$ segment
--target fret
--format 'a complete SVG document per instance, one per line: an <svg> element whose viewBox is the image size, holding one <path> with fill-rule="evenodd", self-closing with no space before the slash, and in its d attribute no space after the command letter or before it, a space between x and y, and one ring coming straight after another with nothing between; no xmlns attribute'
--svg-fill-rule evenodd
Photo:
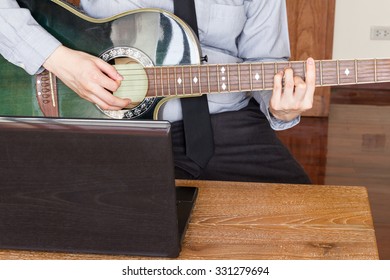
<svg viewBox="0 0 390 280"><path fill-rule="evenodd" d="M210 77L210 72L209 65L207 65L207 72L208 86L208 92L211 93Z"/></svg>
<svg viewBox="0 0 390 280"><path fill-rule="evenodd" d="M229 66L229 73L228 77L229 85L229 92L237 92L241 91L240 86L240 64L233 64Z"/></svg>
<svg viewBox="0 0 390 280"><path fill-rule="evenodd" d="M175 81L177 96L181 96L185 94L184 87L184 86L183 67L179 65L177 66L175 66L175 72L176 74L175 79L176 77Z"/></svg>
<svg viewBox="0 0 390 280"><path fill-rule="evenodd" d="M167 87L168 95L171 96L170 80L170 67L166 67L167 79L166 78L167 83Z"/></svg>
<svg viewBox="0 0 390 280"><path fill-rule="evenodd" d="M251 67L249 63L240 63L239 66L239 87L240 91L250 91L251 89Z"/></svg>
<svg viewBox="0 0 390 280"><path fill-rule="evenodd" d="M208 82L207 65L199 65L198 72L199 70L199 92L202 93L208 93L209 91L208 86Z"/></svg>
<svg viewBox="0 0 390 280"><path fill-rule="evenodd" d="M201 66L199 65L197 69L198 71L199 81L199 85L198 83L199 87L199 93L205 93L202 91L202 87L201 84L202 86L201 71Z"/></svg>
<svg viewBox="0 0 390 280"><path fill-rule="evenodd" d="M355 83L358 84L358 63L356 59L354 60L355 74Z"/></svg>
<svg viewBox="0 0 390 280"><path fill-rule="evenodd" d="M177 67L173 67L174 73L174 80L175 94L177 97L178 93L178 88L177 84L178 86L177 81L178 80L177 73Z"/></svg>
<svg viewBox="0 0 390 280"><path fill-rule="evenodd" d="M337 85L340 85L340 68L339 63L340 63L338 59L336 62L336 69L337 75L336 73L337 77Z"/></svg>
<svg viewBox="0 0 390 280"><path fill-rule="evenodd" d="M193 94L197 94L201 93L200 88L200 84L199 69L199 65L193 65L195 66L191 66L190 69L192 83L192 87L191 89Z"/></svg>
<svg viewBox="0 0 390 280"><path fill-rule="evenodd" d="M206 92L202 91L202 69L201 65L198 66L199 80L199 93L204 93Z"/></svg>
<svg viewBox="0 0 390 280"><path fill-rule="evenodd" d="M162 85L162 76L161 67L156 67L156 87L158 90L158 95L159 97L163 97L164 95L163 96Z"/></svg>
<svg viewBox="0 0 390 280"><path fill-rule="evenodd" d="M264 87L262 88L267 89L273 89L273 83L275 74L274 71L274 66L270 63L264 63L264 83L263 81Z"/></svg>
<svg viewBox="0 0 390 280"><path fill-rule="evenodd" d="M169 95L172 96L177 95L176 89L175 86L175 68L171 66L169 66L168 69L168 79Z"/></svg>
<svg viewBox="0 0 390 280"><path fill-rule="evenodd" d="M348 84L356 84L357 79L356 72L356 64L355 66L356 61L354 60L341 60L338 62L339 72L339 84L345 85Z"/></svg>
<svg viewBox="0 0 390 280"><path fill-rule="evenodd" d="M228 91L231 92L231 87L230 72L230 68L228 64L227 66L227 83Z"/></svg>
<svg viewBox="0 0 390 280"><path fill-rule="evenodd" d="M376 60L377 68L377 78L376 82L389 82L390 80L390 59L378 59Z"/></svg>
<svg viewBox="0 0 390 280"><path fill-rule="evenodd" d="M262 69L261 70L262 84L262 88L264 91L265 87L265 70L264 63L262 63L261 66Z"/></svg>
<svg viewBox="0 0 390 280"><path fill-rule="evenodd" d="M157 72L156 68L152 68L154 69L154 84L155 92L155 96L158 97L158 90L157 83L157 79L156 70Z"/></svg>
<svg viewBox="0 0 390 280"><path fill-rule="evenodd" d="M161 67L162 89L162 95L165 96L170 96L171 94L170 89L169 72L169 67L164 67L166 66L162 67Z"/></svg>
<svg viewBox="0 0 390 280"><path fill-rule="evenodd" d="M375 73L373 74L375 74L374 81L377 82L378 81L377 74L377 59L375 59L374 62Z"/></svg>
<svg viewBox="0 0 390 280"><path fill-rule="evenodd" d="M274 74L275 76L278 72L278 65L275 61L274 66Z"/></svg>
<svg viewBox="0 0 390 280"><path fill-rule="evenodd" d="M164 96L164 80L163 69L165 68L161 67L160 68L160 78L161 92L161 96Z"/></svg>
<svg viewBox="0 0 390 280"><path fill-rule="evenodd" d="M194 77L192 73L192 68L191 66L187 67L189 68L189 78L190 90L191 94L195 93L193 91L193 86L194 80L193 82Z"/></svg>
<svg viewBox="0 0 390 280"><path fill-rule="evenodd" d="M219 72L219 68L218 64L216 68L217 82L217 87L218 91L216 92L220 92L220 77Z"/></svg>
<svg viewBox="0 0 390 280"><path fill-rule="evenodd" d="M304 63L297 61L299 62L292 61L294 62L289 62L289 67L294 70L294 75L297 76L302 77L300 78L305 79L305 68L306 64L304 61Z"/></svg>
<svg viewBox="0 0 390 280"><path fill-rule="evenodd" d="M228 84L229 86L228 73L229 72L227 66L228 65L219 65L218 70L218 88L219 88L218 92L225 92L229 91Z"/></svg>
<svg viewBox="0 0 390 280"><path fill-rule="evenodd" d="M218 66L216 65L208 65L208 70L209 88L209 92L211 93L215 93L219 92L219 81Z"/></svg>
<svg viewBox="0 0 390 280"><path fill-rule="evenodd" d="M262 70L263 63L254 63L251 68L252 72L250 77L252 90L259 90L263 89L263 78L262 80L263 68Z"/></svg>
<svg viewBox="0 0 390 280"><path fill-rule="evenodd" d="M275 70L277 71L273 74L276 75L278 72L283 71L286 69L291 68L291 63L289 62L279 62L277 63L278 67L277 66Z"/></svg>
<svg viewBox="0 0 390 280"><path fill-rule="evenodd" d="M371 59L367 59L363 60L358 60L357 63L358 64L357 68L359 69L358 78L359 83L375 83L377 79L377 73L376 64L375 60Z"/></svg>
<svg viewBox="0 0 390 280"><path fill-rule="evenodd" d="M191 95L192 93L192 89L191 91L192 84L190 70L188 69L190 69L188 65L182 67L183 71L183 86L184 90L183 91L183 95Z"/></svg>
<svg viewBox="0 0 390 280"><path fill-rule="evenodd" d="M154 78L154 68L150 67L146 67L145 69L146 75L147 73L148 85L148 89L146 95L146 96L151 97L156 95L155 91Z"/></svg>
<svg viewBox="0 0 390 280"><path fill-rule="evenodd" d="M332 85L336 85L338 84L338 80L339 74L337 70L338 70L338 61L324 60L322 62L322 85L327 86ZM336 74L335 76L335 72L337 72Z"/></svg>
<svg viewBox="0 0 390 280"><path fill-rule="evenodd" d="M252 69L252 64L249 64L250 80L249 78L250 82L250 90L253 91L253 81L252 76L253 78L252 74L253 76Z"/></svg>
<svg viewBox="0 0 390 280"><path fill-rule="evenodd" d="M238 78L238 91L242 92L243 91L250 91L251 89L251 64L247 63L239 63L237 67L238 75L237 80Z"/></svg>
<svg viewBox="0 0 390 280"><path fill-rule="evenodd" d="M323 64L321 59L319 62L320 66L319 68L320 76L320 85L323 86Z"/></svg>
<svg viewBox="0 0 390 280"><path fill-rule="evenodd" d="M170 96L171 92L170 94L169 85L169 68L167 67L162 67L163 69L164 88L165 96Z"/></svg>
<svg viewBox="0 0 390 280"><path fill-rule="evenodd" d="M237 65L238 73L238 85L240 93L242 91L241 82L241 64L239 64Z"/></svg>
<svg viewBox="0 0 390 280"><path fill-rule="evenodd" d="M185 76L184 66L181 66L181 83L183 91L182 90L182 95L186 95L187 93L186 89ZM178 82L180 83L180 79Z"/></svg>

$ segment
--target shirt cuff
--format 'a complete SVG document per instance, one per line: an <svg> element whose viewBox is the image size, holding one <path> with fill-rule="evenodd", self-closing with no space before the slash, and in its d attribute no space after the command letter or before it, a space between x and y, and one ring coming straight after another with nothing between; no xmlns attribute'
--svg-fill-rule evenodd
<svg viewBox="0 0 390 280"><path fill-rule="evenodd" d="M20 32L24 39L19 41L15 48L14 53L15 57L18 57L17 65L23 68L28 73L32 75L38 73L42 70L42 66L47 59L61 44L59 41L52 36L40 26L31 26Z"/></svg>
<svg viewBox="0 0 390 280"><path fill-rule="evenodd" d="M260 105L260 109L266 117L268 120L272 129L277 131L281 130L285 130L293 127L298 124L299 124L300 120L300 116L299 116L294 119L290 121L286 121L280 120L271 115L269 111L269 104L272 93L272 91L257 91L252 94L255 99Z"/></svg>
<svg viewBox="0 0 390 280"><path fill-rule="evenodd" d="M1 54L10 62L22 68L31 75L37 73L46 59L62 44L54 37L38 24L27 9L16 8L18 9L0 9L0 22L1 26L0 31L1 42L0 46Z"/></svg>
<svg viewBox="0 0 390 280"><path fill-rule="evenodd" d="M286 121L280 120L276 118L269 112L269 107L265 113L265 114L270 124L271 128L278 131L279 130L285 130L293 127L298 124L299 124L300 120L300 116L299 116L294 119L290 121Z"/></svg>

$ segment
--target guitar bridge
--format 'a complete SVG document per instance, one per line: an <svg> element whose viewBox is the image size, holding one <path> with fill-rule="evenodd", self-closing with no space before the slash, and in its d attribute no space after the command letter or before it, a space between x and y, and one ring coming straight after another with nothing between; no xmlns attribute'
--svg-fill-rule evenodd
<svg viewBox="0 0 390 280"><path fill-rule="evenodd" d="M46 70L36 76L36 95L39 106L42 112L45 117L59 117L58 100L57 87L56 76L48 71Z"/></svg>

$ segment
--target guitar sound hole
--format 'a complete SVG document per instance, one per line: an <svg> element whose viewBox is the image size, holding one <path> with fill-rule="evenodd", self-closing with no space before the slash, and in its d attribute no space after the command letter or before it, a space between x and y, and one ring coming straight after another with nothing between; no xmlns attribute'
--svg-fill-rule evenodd
<svg viewBox="0 0 390 280"><path fill-rule="evenodd" d="M122 98L127 98L131 100L131 102L128 107L118 111L106 110L102 110L103 113L112 118L123 119L131 119L140 118L150 110L153 106L156 98L145 98L148 90L148 79L144 67L153 66L153 64L149 57L138 50L130 47L115 47L104 52L100 57L107 62L113 65L124 78L121 82L121 84L117 91L112 94Z"/></svg>
<svg viewBox="0 0 390 280"><path fill-rule="evenodd" d="M147 77L145 72L143 66L133 59L128 57L123 57L121 58L116 58L113 65L117 70L125 79L121 82L121 85L117 91L113 93L115 97L116 96L123 98L129 98L132 102L125 108L128 109L134 108L140 105L145 98L147 90Z"/></svg>

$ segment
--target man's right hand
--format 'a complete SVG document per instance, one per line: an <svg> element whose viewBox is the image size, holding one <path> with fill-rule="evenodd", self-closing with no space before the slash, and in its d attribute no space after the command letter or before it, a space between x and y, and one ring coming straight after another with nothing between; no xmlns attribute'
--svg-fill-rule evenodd
<svg viewBox="0 0 390 280"><path fill-rule="evenodd" d="M98 105L101 109L108 110L119 110L129 105L131 99L123 99L115 96L111 93L116 91L119 87L123 78L112 65L98 58L83 52L73 50L63 46L59 46L48 58L43 65L46 69L54 74L71 89L79 95L80 97Z"/></svg>

